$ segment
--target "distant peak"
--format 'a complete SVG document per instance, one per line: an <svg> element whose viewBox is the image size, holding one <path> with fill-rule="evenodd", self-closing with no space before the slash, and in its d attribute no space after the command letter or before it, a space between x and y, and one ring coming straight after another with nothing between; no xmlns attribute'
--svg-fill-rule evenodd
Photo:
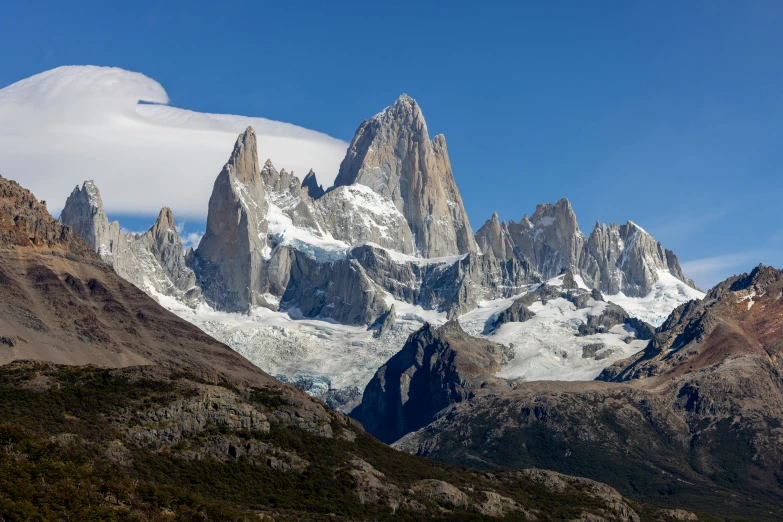
<svg viewBox="0 0 783 522"><path fill-rule="evenodd" d="M398 104L415 104L416 102L414 99L405 93L403 93L395 100L395 105Z"/></svg>
<svg viewBox="0 0 783 522"><path fill-rule="evenodd" d="M65 204L68 205L68 201L85 200L89 206L98 209L103 210L103 205L99 189L93 180L85 180L80 188L77 184Z"/></svg>
<svg viewBox="0 0 783 522"><path fill-rule="evenodd" d="M168 225L169 228L173 229L177 228L175 226L174 218L172 210L168 207L163 207L161 210L157 219L157 224L164 225L162 224Z"/></svg>
<svg viewBox="0 0 783 522"><path fill-rule="evenodd" d="M258 176L259 172L258 161L258 150L256 136L252 127L248 127L245 131L238 136L234 148L227 164L235 167L235 174L241 181L246 183L255 180Z"/></svg>
<svg viewBox="0 0 783 522"><path fill-rule="evenodd" d="M373 117L374 120L390 118L395 119L404 119L423 120L422 114L419 106L415 100L406 94L403 93L397 98L393 104L387 107L382 111Z"/></svg>
<svg viewBox="0 0 783 522"><path fill-rule="evenodd" d="M318 184L315 172L311 168L308 174L304 178L302 182L301 187L306 190L309 196L314 199L318 199L324 194L324 190L322 186Z"/></svg>
<svg viewBox="0 0 783 522"><path fill-rule="evenodd" d="M570 200L567 198L561 198L556 202L555 206L561 206L569 207L570 209L571 205Z"/></svg>

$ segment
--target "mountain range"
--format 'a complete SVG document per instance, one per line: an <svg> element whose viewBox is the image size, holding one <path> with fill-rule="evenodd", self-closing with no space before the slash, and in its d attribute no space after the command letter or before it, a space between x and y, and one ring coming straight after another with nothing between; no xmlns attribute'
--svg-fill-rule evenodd
<svg viewBox="0 0 783 522"><path fill-rule="evenodd" d="M226 346L171 313L109 267L98 254L135 255L141 246L157 245L154 260L165 260L174 235L161 226L143 237L108 234L114 244L90 243L50 216L44 203L14 182L0 177L0 438L0 517L4 520L226 520L583 520L662 521L689 513L630 501L606 484L541 469L510 470L491 474L443 464L393 450L365 432L359 423L332 410L295 387L281 383ZM97 198L97 191L87 190L74 195ZM109 232L115 227L87 229ZM168 223L165 211L159 221Z"/></svg>
<svg viewBox="0 0 783 522"><path fill-rule="evenodd" d="M586 236L568 199L538 205L532 215L505 222L495 213L474 234L453 175L444 136L430 138L420 106L406 94L358 127L332 186L324 188L313 169L303 178L262 159L253 127L240 134L213 186L205 232L196 248L184 248L170 208L163 208L147 233L129 233L107 217L97 185L87 180L72 191L56 223L26 191L5 181L7 255L4 363L32 359L55 364L123 368L122 379L137 379L135 367L158 368L144 378L191 391L154 420L187 410L203 420L205 415L180 402L206 385L240 390L217 407L242 412L258 409L253 401L263 396L266 422L252 415L230 431L277 422L329 440L343 436L340 450L306 439L343 463L300 450L298 444L256 436L240 446L234 435L204 436L199 431L149 432L136 427L126 434L142 447L181 456L185 450L224 461L244 456L283 470L347 466L350 504L363 513L369 502L383 506L375 514L405 512L431 516L430 508L531 519L550 516L509 491L514 480L530 481L563 495L581 488L574 480L593 480L617 488L596 503L615 502L613 510L583 516L583 520L642 518L692 520L708 517L774 519L783 516L783 456L780 452L782 386L779 367L782 273L764 265L703 292L685 275L676 256L636 223L596 224ZM402 451L453 465L490 470L499 501L472 471L457 485L444 479L442 464L428 464L410 481L378 463L409 458L385 449L372 436ZM61 366L27 367L20 382L45 376L65 385ZM302 515L290 504L274 515ZM348 445L363 440L362 456ZM281 403L291 406L285 415L275 408Z"/></svg>
<svg viewBox="0 0 783 522"><path fill-rule="evenodd" d="M657 325L680 303L703 295L683 273L676 256L635 223L596 225L588 237L582 233L568 199L538 206L532 216L505 223L494 214L474 235L452 172L444 136L430 138L421 109L413 99L403 94L390 106L359 126L342 162L334 185L324 190L311 170L303 181L284 169L277 170L270 159L261 165L256 135L251 127L241 134L214 184L209 203L206 231L197 248L184 250L169 209L163 209L153 227L144 234L125 233L105 216L98 188L90 180L72 191L59 218L82 236L115 271L172 310L228 344L280 378L294 382L343 411L353 410L374 372L425 322L438 325L457 318L469 331L508 346L511 356L499 370L507 377L534 379L580 379L596 377L607 365L644 347L635 327L627 325L579 336L575 323L602 314L605 301L612 301L641 322ZM552 329L546 340L518 320L499 324L496 317L535 286L561 277L567 271L574 283L573 293L594 292L574 305L544 300L538 319ZM607 346L599 358L568 357L590 343Z"/></svg>

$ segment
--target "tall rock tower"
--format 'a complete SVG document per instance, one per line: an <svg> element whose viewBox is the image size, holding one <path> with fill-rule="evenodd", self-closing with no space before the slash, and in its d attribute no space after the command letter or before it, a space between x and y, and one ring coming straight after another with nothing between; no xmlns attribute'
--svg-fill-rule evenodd
<svg viewBox="0 0 783 522"><path fill-rule="evenodd" d="M444 137L439 135L430 140L424 118L417 102L404 93L390 106L359 127L341 164L334 187L357 184L368 186L374 191L391 199L407 220L415 238L417 248L423 257L439 257L478 251L462 200L454 180Z"/></svg>

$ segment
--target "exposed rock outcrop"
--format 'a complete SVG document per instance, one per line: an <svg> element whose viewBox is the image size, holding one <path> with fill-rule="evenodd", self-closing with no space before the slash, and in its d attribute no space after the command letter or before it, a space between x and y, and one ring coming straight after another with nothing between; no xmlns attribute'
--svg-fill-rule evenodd
<svg viewBox="0 0 783 522"><path fill-rule="evenodd" d="M334 184L335 188L358 183L369 187L380 195L390 198L406 219L415 238L417 248L423 257L441 257L477 251L476 243L453 176L444 138L441 134L430 140L422 113L416 101L403 93L394 104L361 125L353 138Z"/></svg>
<svg viewBox="0 0 783 522"><path fill-rule="evenodd" d="M64 226L59 222L52 219L47 210L45 202L39 202L31 193L14 182L0 176L0 245L4 246L37 247L63 247L77 255L89 257L90 248L84 242L70 227ZM11 344L10 339L6 337L5 344Z"/></svg>
<svg viewBox="0 0 783 522"><path fill-rule="evenodd" d="M494 212L491 218L477 231L475 236L479 249L485 254L490 254L499 259L504 261L521 257L516 251L516 247L509 234L508 227L505 221L500 224L497 212Z"/></svg>
<svg viewBox="0 0 783 522"><path fill-rule="evenodd" d="M489 333L494 330L507 323L514 322L523 322L528 320L536 315L528 307L539 297L534 293L529 293L516 300L507 308L502 311L493 319L488 322L485 333Z"/></svg>
<svg viewBox="0 0 783 522"><path fill-rule="evenodd" d="M779 349L776 344L777 328L769 329L781 318L774 313L780 306L780 295L783 290L783 271L760 265L750 273L733 277L711 289L704 300L688 302L675 309L666 321L657 329L646 349L625 360L619 361L604 371L598 378L604 380L625 381L669 374L677 375L693 369L708 366L734 354L777 358Z"/></svg>
<svg viewBox="0 0 783 522"><path fill-rule="evenodd" d="M70 227L79 235L98 253L100 257L122 277L148 293L172 296L187 304L193 305L199 301L200 293L194 272L187 266L180 236L176 229L173 214L169 208L163 208L151 229L142 234L124 232L117 221L110 222L104 210L99 188L91 181L85 181L82 187L76 187L66 201L60 216L60 222Z"/></svg>
<svg viewBox="0 0 783 522"><path fill-rule="evenodd" d="M301 188L305 190L309 196L313 199L317 199L324 195L325 192L322 186L318 182L315 174L313 170L311 169L302 181Z"/></svg>
<svg viewBox="0 0 783 522"><path fill-rule="evenodd" d="M469 399L477 389L492 387L506 388L506 383L491 376L499 370L508 350L501 345L469 337L462 329L457 321L451 321L437 329L428 324L410 336L402 349L380 368L365 389L361 404L353 414L361 421L368 432L387 442L393 442L403 435L429 423L437 412L451 404Z"/></svg>
<svg viewBox="0 0 783 522"><path fill-rule="evenodd" d="M264 261L268 255L267 238L267 211L266 192L259 165L256 136L252 128L248 127L237 139L231 156L216 179L209 203L206 231L195 253L194 265L203 292L209 301L221 309L237 311L244 311L249 307L267 304L264 295L268 290Z"/></svg>
<svg viewBox="0 0 783 522"><path fill-rule="evenodd" d="M584 247L585 239L578 226L575 214L568 199L562 199L554 204L539 204L530 219L525 215L519 224L511 221L508 226L509 235L515 245L517 251L534 266L543 279L549 279L558 275L565 269L580 266L584 255Z"/></svg>
<svg viewBox="0 0 783 522"><path fill-rule="evenodd" d="M322 263L293 249L290 249L291 260L288 284L281 300L281 308L296 310L304 316L311 318L330 318L344 324L361 325L371 325L390 310L384 301L385 294L367 274L362 266L354 259L342 259L329 263Z"/></svg>
<svg viewBox="0 0 783 522"><path fill-rule="evenodd" d="M695 284L685 276L674 253L666 249L642 228L629 220L625 225L596 225L591 233L586 245L589 255L581 266L581 273L586 283L609 294L624 293L630 296L643 296L650 292L652 285L658 278L658 271L667 272L695 289Z"/></svg>
<svg viewBox="0 0 783 522"><path fill-rule="evenodd" d="M376 321L377 328L373 335L377 338L382 337L390 331L394 325L397 319L395 308L393 304L388 311Z"/></svg>
<svg viewBox="0 0 783 522"><path fill-rule="evenodd" d="M573 276L578 275L588 287L613 295L622 292L627 296L638 297L647 295L653 288L661 272L666 272L689 286L696 288L694 283L684 275L677 257L636 224L630 221L623 226L597 224L588 238L580 231L575 214L568 199L562 199L553 204L538 205L534 214L529 218L525 215L520 222L499 222L496 212L476 233L476 240L482 251L504 260L516 258L526 260L539 278L547 280L568 269Z"/></svg>

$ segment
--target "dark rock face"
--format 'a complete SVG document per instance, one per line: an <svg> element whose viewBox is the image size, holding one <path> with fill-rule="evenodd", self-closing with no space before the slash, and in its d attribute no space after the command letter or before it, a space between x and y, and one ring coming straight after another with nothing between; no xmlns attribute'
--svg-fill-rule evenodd
<svg viewBox="0 0 783 522"><path fill-rule="evenodd" d="M480 388L506 385L490 376L499 370L506 349L500 345L469 337L454 320L438 329L427 324L411 336L401 350L379 369L366 388L360 406L353 413L370 433L387 442L393 442L404 434L429 424L437 412L451 404L467 400Z"/></svg>
<svg viewBox="0 0 783 522"><path fill-rule="evenodd" d="M311 169L302 181L301 188L306 191L309 196L313 199L317 199L324 195L325 192L322 185L318 184L314 171Z"/></svg>
<svg viewBox="0 0 783 522"><path fill-rule="evenodd" d="M366 244L349 250L349 257L358 262L373 281L396 299L445 312L452 318L471 310L482 300L509 296L519 293L524 283L518 283L527 279L527 265L513 260L505 262L486 256L470 254L451 263L437 263L397 262L385 251Z"/></svg>
<svg viewBox="0 0 783 522"><path fill-rule="evenodd" d="M444 137L440 135L430 140L422 113L416 101L403 93L394 104L361 125L353 138L334 184L335 188L356 183L368 186L379 194L389 197L407 220L421 255L425 257L442 257L478 251L472 230L453 176Z"/></svg>
<svg viewBox="0 0 783 522"><path fill-rule="evenodd" d="M395 308L393 303L389 310L376 321L375 325L377 328L374 333L375 338L380 338L390 331L394 324L397 318Z"/></svg>
<svg viewBox="0 0 783 522"><path fill-rule="evenodd" d="M605 345L601 343L591 343L583 346L582 358L593 358L599 360L607 357L609 355L605 353L599 354L605 347Z"/></svg>
<svg viewBox="0 0 783 522"><path fill-rule="evenodd" d="M626 311L614 303L608 303L603 312L599 315L589 315L587 323L579 326L579 335L584 336L606 332L616 325L624 324L629 317Z"/></svg>
<svg viewBox="0 0 783 522"><path fill-rule="evenodd" d="M527 308L537 297L534 293L530 293L514 301L511 306L500 312L494 320L490 320L492 325L488 324L485 330L487 334L505 324L511 322L523 322L528 320L536 315Z"/></svg>
<svg viewBox="0 0 783 522"><path fill-rule="evenodd" d="M384 299L384 295L368 276L362 266L355 259L344 259L329 263L321 263L295 250L290 249L291 260L288 284L281 300L281 306L285 309L297 309L307 318L332 318L343 324L358 325L370 325L389 311Z"/></svg>

